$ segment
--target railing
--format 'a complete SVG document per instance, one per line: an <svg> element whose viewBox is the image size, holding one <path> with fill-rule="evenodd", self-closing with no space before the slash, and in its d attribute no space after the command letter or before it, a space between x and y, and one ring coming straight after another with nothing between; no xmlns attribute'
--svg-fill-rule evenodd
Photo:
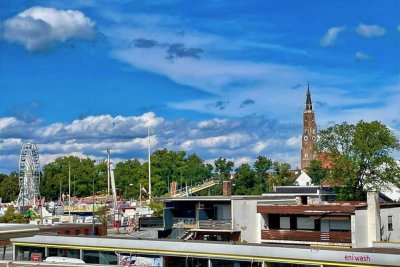
<svg viewBox="0 0 400 267"><path fill-rule="evenodd" d="M224 230L228 230L232 229L232 224L231 220L199 220L197 224L197 228L200 229L207 229Z"/></svg>
<svg viewBox="0 0 400 267"><path fill-rule="evenodd" d="M347 243L351 243L351 232L331 232L310 231L302 230L262 230L261 234L261 238L265 240L281 240L300 241L323 242L332 242Z"/></svg>
<svg viewBox="0 0 400 267"><path fill-rule="evenodd" d="M185 235L186 231L182 228L173 228L171 234L166 238L169 239L180 239Z"/></svg>
<svg viewBox="0 0 400 267"><path fill-rule="evenodd" d="M209 179L205 180L200 184L195 185L191 186L187 186L183 188L179 189L172 193L171 192L171 197L183 197L191 195L193 193L206 189L215 185L218 184L219 181L217 181L212 179Z"/></svg>
<svg viewBox="0 0 400 267"><path fill-rule="evenodd" d="M191 229L196 227L196 219L194 218L182 218L177 217L173 218L173 227L176 228L189 228Z"/></svg>

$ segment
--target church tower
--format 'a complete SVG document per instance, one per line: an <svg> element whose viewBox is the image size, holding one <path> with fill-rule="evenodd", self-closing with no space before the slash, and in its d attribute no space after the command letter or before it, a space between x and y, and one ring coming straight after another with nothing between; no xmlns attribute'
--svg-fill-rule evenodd
<svg viewBox="0 0 400 267"><path fill-rule="evenodd" d="M302 138L301 161L301 169L304 169L309 166L311 161L316 158L316 150L315 152L317 137L317 130L315 118L314 110L311 99L311 95L309 85L308 86L306 100L303 113L303 133Z"/></svg>

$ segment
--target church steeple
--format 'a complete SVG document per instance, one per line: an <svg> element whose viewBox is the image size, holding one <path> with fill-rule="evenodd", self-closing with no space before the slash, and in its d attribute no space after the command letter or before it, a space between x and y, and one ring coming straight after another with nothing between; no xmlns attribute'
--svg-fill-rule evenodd
<svg viewBox="0 0 400 267"><path fill-rule="evenodd" d="M309 87L309 83L308 86L306 99L305 110L308 111L312 111L313 109L311 98L310 88Z"/></svg>
<svg viewBox="0 0 400 267"><path fill-rule="evenodd" d="M307 168L312 160L316 158L316 153L315 149L317 138L317 128L316 124L314 111L311 99L310 87L308 83L306 98L306 102L304 107L303 118L303 133L302 138L301 161L301 168L303 169Z"/></svg>

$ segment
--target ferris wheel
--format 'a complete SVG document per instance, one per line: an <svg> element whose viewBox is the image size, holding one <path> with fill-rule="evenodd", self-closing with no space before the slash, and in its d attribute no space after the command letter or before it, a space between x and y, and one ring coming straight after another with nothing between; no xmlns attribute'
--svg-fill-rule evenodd
<svg viewBox="0 0 400 267"><path fill-rule="evenodd" d="M20 156L19 165L19 188L20 190L18 199L18 203L23 206L28 205L34 205L39 197L40 172L39 169L39 153L37 147L34 143L25 143L22 148Z"/></svg>

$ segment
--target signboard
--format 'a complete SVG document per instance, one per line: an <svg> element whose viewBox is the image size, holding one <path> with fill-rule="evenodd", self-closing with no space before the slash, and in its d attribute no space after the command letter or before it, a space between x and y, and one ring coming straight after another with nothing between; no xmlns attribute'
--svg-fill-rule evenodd
<svg viewBox="0 0 400 267"><path fill-rule="evenodd" d="M42 254L40 253L31 253L31 261L40 262L42 259Z"/></svg>

